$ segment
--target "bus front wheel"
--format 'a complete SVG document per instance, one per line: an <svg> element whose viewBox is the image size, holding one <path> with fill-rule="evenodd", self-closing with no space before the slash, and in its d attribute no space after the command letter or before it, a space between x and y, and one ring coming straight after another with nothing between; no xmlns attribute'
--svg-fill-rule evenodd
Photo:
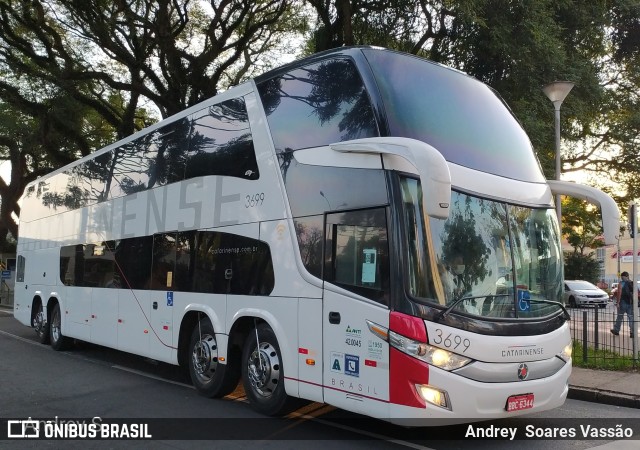
<svg viewBox="0 0 640 450"><path fill-rule="evenodd" d="M202 395L209 398L222 397L233 391L238 383L240 372L238 367L230 358L226 366L218 361L218 346L212 324L208 318L204 318L195 326L190 340L189 351L189 371L192 382L197 391Z"/></svg>
<svg viewBox="0 0 640 450"><path fill-rule="evenodd" d="M287 413L293 404L293 399L289 398L285 391L281 352L274 332L267 324L260 324L257 328L252 330L245 341L242 359L242 376L245 393L253 409L263 414L271 416Z"/></svg>

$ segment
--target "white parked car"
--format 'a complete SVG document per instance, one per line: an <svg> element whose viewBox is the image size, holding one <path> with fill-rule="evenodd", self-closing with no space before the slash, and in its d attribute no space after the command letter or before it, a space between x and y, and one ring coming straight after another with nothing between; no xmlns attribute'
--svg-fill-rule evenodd
<svg viewBox="0 0 640 450"><path fill-rule="evenodd" d="M565 280L564 287L564 295L565 303L571 307L592 306L598 306L601 308L605 308L610 298L606 292L589 282L580 280Z"/></svg>

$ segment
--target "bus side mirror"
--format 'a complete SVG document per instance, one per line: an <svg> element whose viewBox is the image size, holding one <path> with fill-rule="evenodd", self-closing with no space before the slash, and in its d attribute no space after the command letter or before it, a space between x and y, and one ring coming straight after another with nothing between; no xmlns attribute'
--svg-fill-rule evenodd
<svg viewBox="0 0 640 450"><path fill-rule="evenodd" d="M389 154L403 157L416 168L418 172L423 192L423 209L425 216L441 219L447 219L449 215L451 196L451 178L448 165L443 155L435 148L421 141L409 138L388 137L358 139L329 145L331 149L335 151L349 153Z"/></svg>
<svg viewBox="0 0 640 450"><path fill-rule="evenodd" d="M605 245L611 245L616 244L620 234L620 213L617 205L611 196L593 187L566 181L554 180L546 180L553 194L567 195L582 199L600 207L602 216L603 233Z"/></svg>

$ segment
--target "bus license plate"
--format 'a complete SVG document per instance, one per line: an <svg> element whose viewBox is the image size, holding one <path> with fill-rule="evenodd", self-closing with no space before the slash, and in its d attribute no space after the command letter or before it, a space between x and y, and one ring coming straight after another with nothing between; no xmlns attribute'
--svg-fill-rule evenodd
<svg viewBox="0 0 640 450"><path fill-rule="evenodd" d="M506 408L507 412L529 409L533 407L534 401L534 394L526 394L522 395L518 395L510 396L507 400Z"/></svg>

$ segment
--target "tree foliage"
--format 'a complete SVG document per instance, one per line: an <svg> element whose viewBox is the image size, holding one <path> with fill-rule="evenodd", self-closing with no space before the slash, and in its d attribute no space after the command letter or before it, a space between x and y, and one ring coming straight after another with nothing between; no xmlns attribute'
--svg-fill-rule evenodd
<svg viewBox="0 0 640 450"><path fill-rule="evenodd" d="M604 245L602 238L603 229L601 224L600 217L595 208L586 201L570 197L564 197L562 203L562 232L570 246L574 248L574 253L579 253L582 255Z"/></svg>
<svg viewBox="0 0 640 450"><path fill-rule="evenodd" d="M129 135L154 121L153 111L167 117L216 94L220 90L270 67L274 49L286 49L285 40L304 26L304 17L298 18L289 0L228 0L206 3L187 0L29 0L0 0L0 105L7 114L0 119L0 158L12 162L12 175L8 183L0 180L0 193L3 207L0 213L0 242L7 233L17 235L17 225L11 213L19 214L17 201L28 182L45 173L70 162L110 142Z"/></svg>
<svg viewBox="0 0 640 450"><path fill-rule="evenodd" d="M282 53L308 54L345 45L376 45L409 52L463 70L493 87L503 96L527 131L547 177L553 177L555 153L552 106L540 88L555 79L569 79L577 84L562 106L563 171L584 170L598 176L591 181L611 191L622 204L640 196L640 75L640 6L637 0L597 0L589 3L572 0L295 0L0 0L0 157L15 165L8 183L0 181L0 239L17 231L12 214L20 213L16 202L28 181L113 141L129 135L160 117L167 117L280 63Z"/></svg>
<svg viewBox="0 0 640 450"><path fill-rule="evenodd" d="M318 15L317 27L307 46L307 52L354 44L380 45L413 53L462 70L490 85L503 96L527 131L547 177L553 179L555 157L553 107L541 91L542 86L558 79L572 81L577 84L562 106L563 172L583 170L595 174L591 182L611 191L621 205L634 198L640 198L640 161L637 157L640 147L640 6L637 0L614 0L589 2L541 0L449 0L388 1L384 4L374 0L359 0L348 2L340 0L306 0Z"/></svg>
<svg viewBox="0 0 640 450"><path fill-rule="evenodd" d="M600 264L594 256L593 252L586 254L575 252L565 252L564 271L564 278L570 280L585 280L595 284L600 279Z"/></svg>

